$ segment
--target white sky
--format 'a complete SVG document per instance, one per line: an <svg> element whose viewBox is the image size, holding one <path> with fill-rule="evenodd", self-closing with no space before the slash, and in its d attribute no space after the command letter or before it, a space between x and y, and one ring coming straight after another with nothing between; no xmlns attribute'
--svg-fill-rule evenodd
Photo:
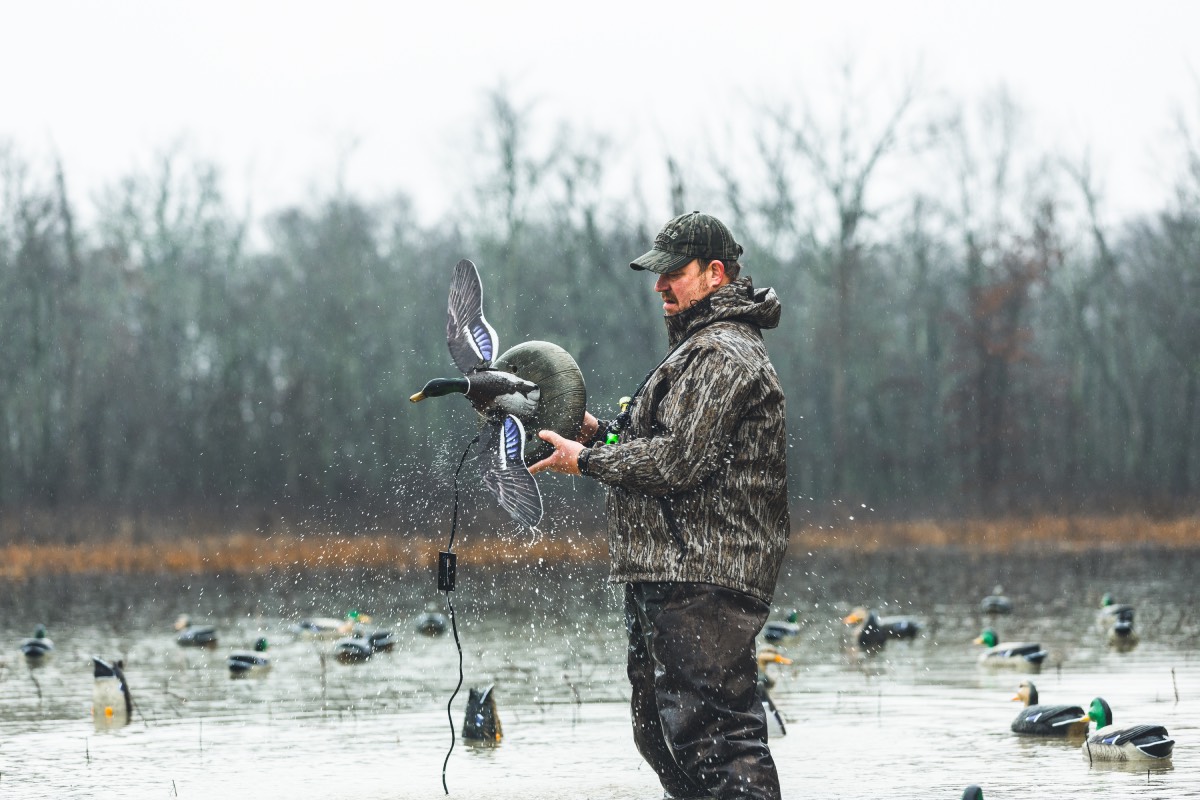
<svg viewBox="0 0 1200 800"><path fill-rule="evenodd" d="M1176 108L1200 109L1200 3L1006 2L675 2L341 2L221 0L198 3L0 0L0 135L31 159L59 153L78 200L183 140L188 152L222 164L234 195L264 211L332 188L341 162L347 188L368 199L400 189L413 196L425 218L439 217L467 179L463 166L475 137L469 127L484 119L484 93L506 81L519 101L535 103L535 119L611 135L645 196L667 212L661 165L667 151L685 163L705 156L705 122L721 128L754 126L754 102L794 98L799 90L827 105L838 61L853 55L863 76L879 81L882 104L921 62L927 87L971 100L1001 83L1027 108L1041 142L1077 153L1090 146L1115 206L1133 208L1165 201L1172 162L1166 155Z"/></svg>

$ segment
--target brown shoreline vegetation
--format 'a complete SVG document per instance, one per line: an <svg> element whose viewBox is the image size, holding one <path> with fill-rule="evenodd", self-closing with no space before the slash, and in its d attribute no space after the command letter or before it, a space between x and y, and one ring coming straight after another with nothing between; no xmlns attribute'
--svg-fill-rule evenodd
<svg viewBox="0 0 1200 800"><path fill-rule="evenodd" d="M352 535L287 531L267 533L252 529L209 535L151 539L132 535L128 526L121 526L115 535L81 542L11 542L0 547L0 579L17 580L39 574L218 573L255 573L356 568L407 570L433 565L444 541L441 535L378 531ZM1200 547L1200 516L1161 520L1139 515L1113 516L1045 516L1021 519L882 522L854 522L798 528L792 532L790 547L792 553L853 549L865 552L925 548L998 553L1033 550L1077 551L1141 547L1186 548ZM470 563L494 566L537 562L598 564L607 560L607 541L601 532L506 537L464 537L455 551Z"/></svg>

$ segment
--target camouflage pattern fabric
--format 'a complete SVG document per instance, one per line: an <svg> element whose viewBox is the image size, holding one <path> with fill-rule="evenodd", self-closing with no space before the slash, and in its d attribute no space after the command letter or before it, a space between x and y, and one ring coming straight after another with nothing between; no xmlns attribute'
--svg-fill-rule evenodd
<svg viewBox="0 0 1200 800"><path fill-rule="evenodd" d="M768 356L760 330L777 327L782 307L772 289L755 290L748 276L726 285L691 308L666 318L670 346L687 339L651 376L631 410L630 421L617 444L591 448L584 473L608 485L607 509L611 582L708 582L741 591L770 604L790 531L786 478L785 402L778 378Z"/></svg>

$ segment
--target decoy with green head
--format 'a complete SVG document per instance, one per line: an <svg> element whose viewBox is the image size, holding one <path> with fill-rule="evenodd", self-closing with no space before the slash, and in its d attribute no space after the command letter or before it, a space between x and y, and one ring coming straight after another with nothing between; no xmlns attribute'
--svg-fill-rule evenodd
<svg viewBox="0 0 1200 800"><path fill-rule="evenodd" d="M974 641L988 649L979 656L979 665L992 668L1008 668L1035 672L1040 671L1041 665L1048 653L1038 642L1000 642L995 631L986 627Z"/></svg>
<svg viewBox="0 0 1200 800"><path fill-rule="evenodd" d="M1090 705L1087 715L1082 718L1083 722L1094 721L1098 729L1087 737L1081 749L1088 761L1160 761L1170 757L1175 743L1164 726L1156 724L1115 725L1110 705L1101 698L1095 698Z"/></svg>
<svg viewBox="0 0 1200 800"><path fill-rule="evenodd" d="M415 403L427 398L463 394L484 421L476 451L483 480L503 508L518 522L533 528L540 522L544 510L538 485L526 465L526 443L540 429L553 429L569 439L577 436L584 417L585 396L582 375L573 359L562 348L547 342L525 342L498 356L499 338L483 314L483 293L478 270L472 261L463 258L455 267L448 304L447 341L451 356L463 377L433 379L409 399ZM530 449L531 457L549 447L538 439Z"/></svg>

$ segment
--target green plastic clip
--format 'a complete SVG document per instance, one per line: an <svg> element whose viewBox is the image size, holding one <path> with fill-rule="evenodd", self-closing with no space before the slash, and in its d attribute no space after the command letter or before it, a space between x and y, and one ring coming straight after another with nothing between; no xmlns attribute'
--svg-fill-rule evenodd
<svg viewBox="0 0 1200 800"><path fill-rule="evenodd" d="M611 445L619 443L619 433L610 430L607 434L605 442L606 445ZM619 401L621 412L625 413L632 401L632 398L628 396L622 396Z"/></svg>

